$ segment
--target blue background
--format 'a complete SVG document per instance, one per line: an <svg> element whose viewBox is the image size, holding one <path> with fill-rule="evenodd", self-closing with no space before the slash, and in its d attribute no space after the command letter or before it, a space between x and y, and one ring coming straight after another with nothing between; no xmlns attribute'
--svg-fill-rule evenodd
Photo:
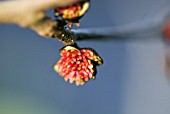
<svg viewBox="0 0 170 114"><path fill-rule="evenodd" d="M0 25L0 104L0 114L170 114L170 89L164 70L165 44L161 40L149 42L145 41L141 42L136 42L132 41L128 42L111 40L101 41L84 41L78 42L80 47L92 47L99 53L104 60L104 65L98 67L97 79L94 81L90 81L82 87L76 87L74 83L71 85L63 80L53 69L53 65L59 60L60 56L58 50L65 45L54 39L46 39L39 36L29 29L25 28L24 29L14 25ZM88 13L81 20L81 27L79 28L93 27L119 26L138 21L142 21L144 19L157 13L160 9L169 4L168 0L105 0L92 0L91 7ZM52 11L48 13L52 16ZM161 36L152 36L156 38Z"/></svg>

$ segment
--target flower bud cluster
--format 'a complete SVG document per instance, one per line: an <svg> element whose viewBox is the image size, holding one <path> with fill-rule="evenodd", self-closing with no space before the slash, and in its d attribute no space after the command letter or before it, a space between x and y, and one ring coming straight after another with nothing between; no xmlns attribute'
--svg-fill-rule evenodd
<svg viewBox="0 0 170 114"><path fill-rule="evenodd" d="M61 59L54 65L54 70L59 73L63 78L64 76L65 81L69 81L71 83L75 82L77 86L82 85L89 81L91 79L95 79L96 77L96 67L97 65L101 65L103 62L101 58L93 49L85 48L80 49L72 46L66 46L60 50Z"/></svg>

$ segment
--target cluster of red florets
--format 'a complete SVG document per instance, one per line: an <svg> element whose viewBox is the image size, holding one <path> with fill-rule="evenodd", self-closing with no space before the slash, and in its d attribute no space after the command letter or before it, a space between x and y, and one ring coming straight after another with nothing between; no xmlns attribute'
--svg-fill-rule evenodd
<svg viewBox="0 0 170 114"><path fill-rule="evenodd" d="M59 8L58 8L53 11L57 14L55 15L62 15L62 18L65 19L73 19L79 17L81 9L82 9L80 5L79 4L75 4L67 7Z"/></svg>
<svg viewBox="0 0 170 114"><path fill-rule="evenodd" d="M58 7L54 9L54 12L56 19L60 19L60 18L65 21L68 25L68 28L71 29L72 29L72 28L74 24L79 27L80 26L79 21L80 18L83 17L84 14L88 11L90 4L90 0L82 0L80 1L79 1L76 3L69 6L63 7Z"/></svg>
<svg viewBox="0 0 170 114"><path fill-rule="evenodd" d="M69 81L71 83L75 82L77 86L85 84L90 79L95 79L96 69L96 65L98 65L102 64L102 59L92 50L87 48L79 49L76 48L71 46L67 46L60 50L60 52L61 58L54 67L54 68L60 75L64 77L65 81Z"/></svg>

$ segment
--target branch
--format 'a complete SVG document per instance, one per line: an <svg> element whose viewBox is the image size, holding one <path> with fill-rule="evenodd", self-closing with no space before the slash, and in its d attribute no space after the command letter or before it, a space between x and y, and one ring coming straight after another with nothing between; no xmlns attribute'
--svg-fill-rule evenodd
<svg viewBox="0 0 170 114"><path fill-rule="evenodd" d="M75 41L90 40L142 40L145 38L149 38L145 36L148 36L161 35L162 31L161 29L162 27L162 23L158 22L148 21L144 20L143 22L139 22L126 25L123 26L99 28L88 28L73 30L69 31L68 29L64 28L61 30L56 30L56 32L54 36L56 38L63 43L67 45L70 45L75 43ZM154 37L149 37L152 38L156 38Z"/></svg>
<svg viewBox="0 0 170 114"><path fill-rule="evenodd" d="M110 27L100 28L90 28L78 29L69 31L68 29L64 29L60 31L67 31L65 35L67 36L66 40L66 42L64 37L60 38L60 36L57 37L56 33L54 36L62 42L67 45L73 44L75 42L73 41L90 40L130 40L146 40L146 37L149 41L150 39L161 38L159 37L152 37L157 35L161 36L163 31L163 28L169 18L170 10L169 6L168 8L164 8L156 15L155 16L151 15L153 17L148 17L148 18L143 20L143 21L138 22L125 25L121 26ZM69 36L71 36L69 40L68 39Z"/></svg>

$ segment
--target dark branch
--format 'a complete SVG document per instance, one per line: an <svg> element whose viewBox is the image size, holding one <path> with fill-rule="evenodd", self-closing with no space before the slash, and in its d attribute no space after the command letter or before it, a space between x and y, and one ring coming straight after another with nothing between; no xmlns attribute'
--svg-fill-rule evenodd
<svg viewBox="0 0 170 114"><path fill-rule="evenodd" d="M65 44L68 45L75 43L75 41L88 40L142 40L147 38L148 39L147 35L148 36L151 36L148 38L153 39L158 38L153 36L162 35L162 29L165 23L169 18L170 10L169 8L166 8L163 10L155 16L153 17L148 18L145 20L139 22L128 24L129 25L111 27L101 28L89 28L73 30L70 31L70 30L64 28L64 29L60 31L66 31L67 34L66 41L64 37L61 37L63 38L57 37L57 38ZM55 37L57 36L56 34ZM162 37L158 37L160 38Z"/></svg>

